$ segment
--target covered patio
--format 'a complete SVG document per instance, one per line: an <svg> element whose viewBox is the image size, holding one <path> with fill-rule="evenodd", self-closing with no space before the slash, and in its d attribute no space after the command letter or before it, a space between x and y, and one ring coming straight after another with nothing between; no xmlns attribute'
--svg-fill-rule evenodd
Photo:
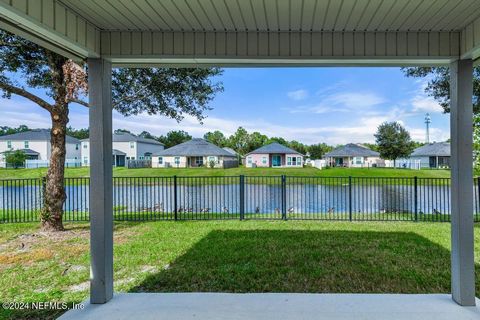
<svg viewBox="0 0 480 320"><path fill-rule="evenodd" d="M464 165L472 160L472 88L473 65L480 56L480 2L475 0L455 1L433 1L353 0L349 1L305 0L295 4L291 1L193 1L142 1L0 0L0 27L73 59L88 61L90 95L91 186L90 195L91 235L91 280L90 303L86 309L67 312L63 318L79 319L148 317L218 319L262 318L267 317L349 319L363 317L373 319L469 319L478 318L479 311L475 297L474 260L472 167ZM111 67L148 67L152 66L174 67L235 66L449 66L451 75L451 171L452 175L451 272L451 298L444 295L327 295L279 294L241 295L200 293L196 294L131 294L114 295L113 288L112 141Z"/></svg>

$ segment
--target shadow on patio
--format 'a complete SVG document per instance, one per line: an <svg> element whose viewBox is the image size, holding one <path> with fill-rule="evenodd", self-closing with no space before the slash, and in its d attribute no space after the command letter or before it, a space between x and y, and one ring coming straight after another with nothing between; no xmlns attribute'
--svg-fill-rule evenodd
<svg viewBox="0 0 480 320"><path fill-rule="evenodd" d="M212 231L183 255L176 259L167 269L147 277L139 286L132 288L130 292L295 292L321 293L450 293L450 254L448 250L414 233L392 232L316 231L286 230L253 230L247 231L227 230L225 231Z"/></svg>

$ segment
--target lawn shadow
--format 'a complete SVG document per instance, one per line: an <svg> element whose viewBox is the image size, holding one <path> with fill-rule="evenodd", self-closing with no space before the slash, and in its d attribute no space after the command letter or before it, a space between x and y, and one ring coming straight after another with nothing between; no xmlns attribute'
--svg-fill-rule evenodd
<svg viewBox="0 0 480 320"><path fill-rule="evenodd" d="M212 231L193 246L183 255L179 257L167 268L149 276L139 285L129 291L134 292L297 292L322 293L450 293L450 254L447 249L415 233L399 232L311 231L291 230L255 230L245 231L227 230L225 231Z"/></svg>

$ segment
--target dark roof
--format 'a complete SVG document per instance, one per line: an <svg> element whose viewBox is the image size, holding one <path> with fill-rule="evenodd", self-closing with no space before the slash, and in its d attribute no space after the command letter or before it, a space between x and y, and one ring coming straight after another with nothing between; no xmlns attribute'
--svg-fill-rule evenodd
<svg viewBox="0 0 480 320"><path fill-rule="evenodd" d="M343 146L337 148L332 151L325 154L324 157L378 157L379 153L359 144L350 143Z"/></svg>
<svg viewBox="0 0 480 320"><path fill-rule="evenodd" d="M154 154L156 156L220 156L233 157L234 155L227 151L211 143L199 138L195 138L191 140L177 145Z"/></svg>
<svg viewBox="0 0 480 320"><path fill-rule="evenodd" d="M451 155L450 150L450 143L446 142L441 142L439 143L433 143L427 144L418 148L416 148L410 156L410 157L431 156L449 156Z"/></svg>
<svg viewBox="0 0 480 320"><path fill-rule="evenodd" d="M302 154L297 151L276 142L269 144L261 147L247 154Z"/></svg>
<svg viewBox="0 0 480 320"><path fill-rule="evenodd" d="M128 142L135 141L137 142L151 144L162 145L164 144L156 140L147 138L140 137L129 133L115 133L112 138L114 143L115 142Z"/></svg>
<svg viewBox="0 0 480 320"><path fill-rule="evenodd" d="M18 150L23 152L27 155L39 155L40 153L31 149L19 149L15 150L10 150L4 151L1 153L6 153L13 152Z"/></svg>
<svg viewBox="0 0 480 320"><path fill-rule="evenodd" d="M112 155L126 155L126 153L116 149L113 149L112 151Z"/></svg>
<svg viewBox="0 0 480 320"><path fill-rule="evenodd" d="M50 129L35 129L27 131L16 133L8 135L0 136L0 140L3 141L50 141L51 136ZM73 143L77 144L81 141L77 139L68 135L67 134L66 139L66 143Z"/></svg>
<svg viewBox="0 0 480 320"><path fill-rule="evenodd" d="M160 145L164 145L164 144L156 140L147 138L140 137L129 133L114 133L112 136L112 141L115 142L130 142L134 141L142 143ZM83 142L89 142L89 138L85 139L80 140Z"/></svg>

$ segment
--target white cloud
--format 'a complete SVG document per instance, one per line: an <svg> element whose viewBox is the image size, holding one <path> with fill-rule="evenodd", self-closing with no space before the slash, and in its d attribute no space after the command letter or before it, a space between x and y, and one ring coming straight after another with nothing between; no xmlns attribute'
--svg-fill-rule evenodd
<svg viewBox="0 0 480 320"><path fill-rule="evenodd" d="M291 91L287 92L287 96L291 99L297 101L306 99L308 97L308 93L306 90L300 89L299 90Z"/></svg>
<svg viewBox="0 0 480 320"><path fill-rule="evenodd" d="M436 112L440 113L443 112L443 108L436 102L434 98L424 95L416 95L412 100L411 102L413 107L412 110L414 112L429 112L431 113Z"/></svg>
<svg viewBox="0 0 480 320"><path fill-rule="evenodd" d="M315 104L299 106L290 108L290 113L309 113L322 114L332 112L358 112L362 113L370 109L375 106L382 104L386 102L384 98L377 94L369 92L338 92L336 93L323 95L318 98L319 102Z"/></svg>

